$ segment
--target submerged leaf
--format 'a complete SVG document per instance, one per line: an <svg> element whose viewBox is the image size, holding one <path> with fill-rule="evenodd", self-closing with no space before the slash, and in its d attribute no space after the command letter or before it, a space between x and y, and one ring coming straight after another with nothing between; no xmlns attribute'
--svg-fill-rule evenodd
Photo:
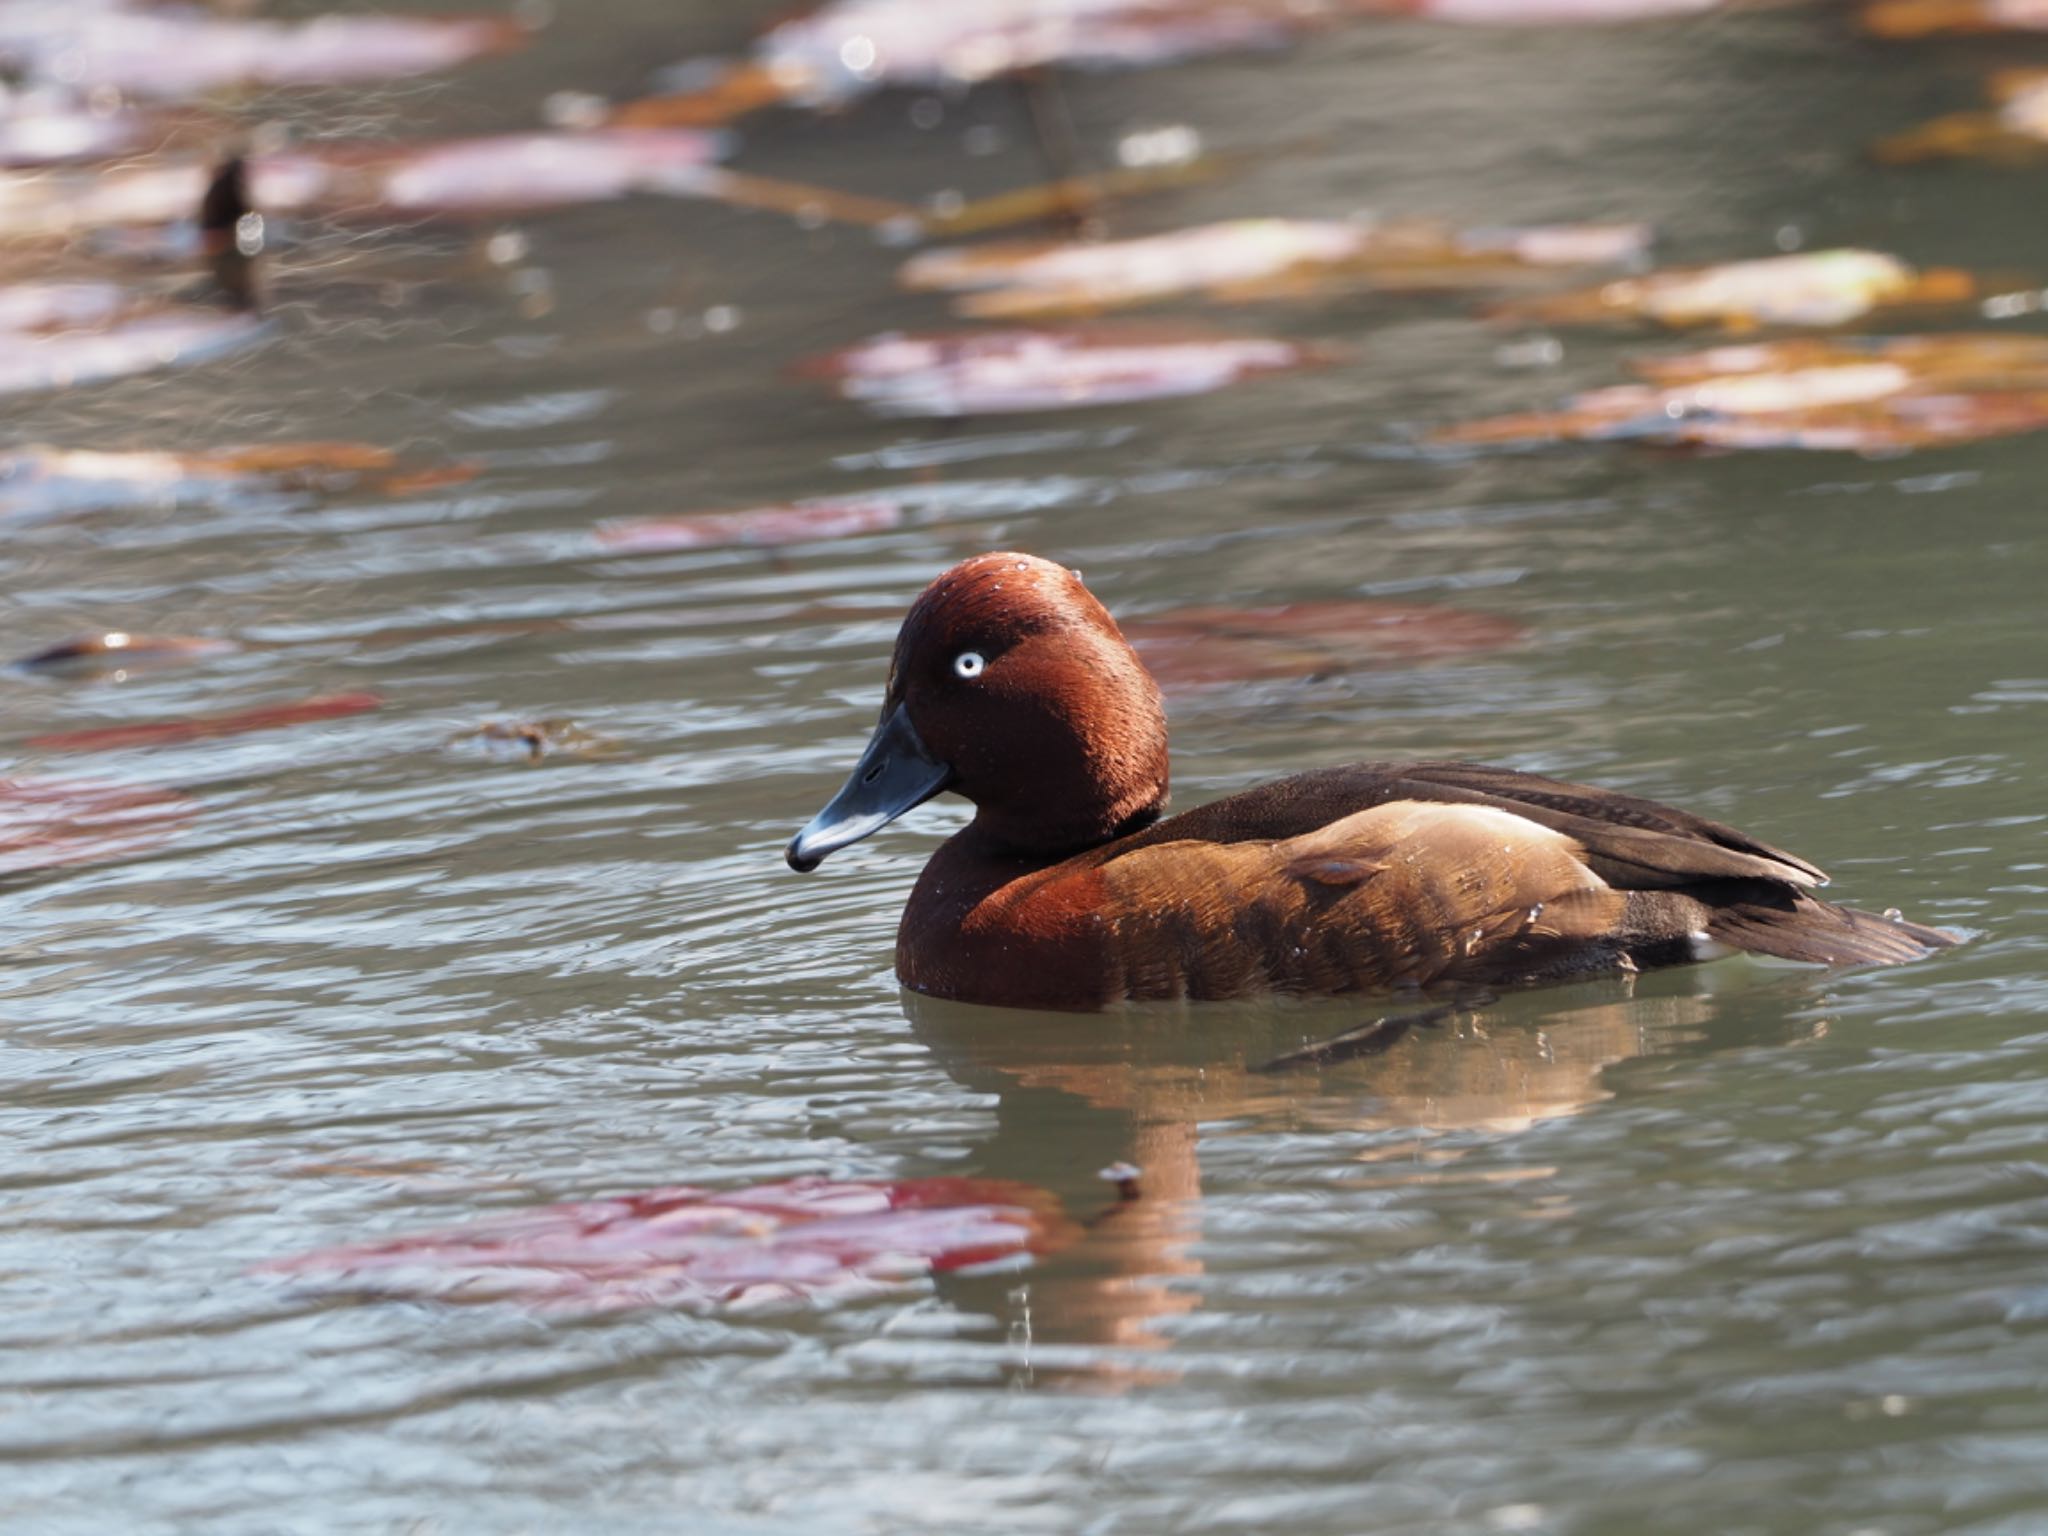
<svg viewBox="0 0 2048 1536"><path fill-rule="evenodd" d="M1647 381L1577 394L1561 410L1498 417L1440 429L1429 440L1443 447L1624 439L1715 448L1789 448L1868 452L1900 451L2034 431L2048 425L2048 336L1962 334L1778 341L1636 360L1630 367Z"/></svg>
<svg viewBox="0 0 2048 1536"><path fill-rule="evenodd" d="M972 331L932 334L888 333L799 365L799 371L834 381L841 394L884 414L941 417L1066 409L1208 393L1261 374L1303 367L1326 359L1327 353L1305 344L1272 339L1157 329L1099 327L1090 329Z"/></svg>
<svg viewBox="0 0 2048 1536"><path fill-rule="evenodd" d="M599 543L610 548L635 553L705 549L738 546L770 547L831 539L895 528L904 521L904 509L898 502L879 498L834 498L721 513L615 520L599 525L594 535Z"/></svg>
<svg viewBox="0 0 2048 1536"><path fill-rule="evenodd" d="M1590 225L1463 231L1432 221L1250 219L1226 222L1130 240L1099 242L1011 242L927 251L909 259L898 275L906 288L965 293L955 308L977 318L1025 318L1086 313L1192 295L1224 300L1295 296L1344 284L1409 290L1493 286L1542 275L1560 267L1616 264L1645 251L1649 232L1639 225Z"/></svg>
<svg viewBox="0 0 2048 1536"><path fill-rule="evenodd" d="M845 1300L913 1283L934 1274L1001 1262L1017 1262L1064 1247L1076 1233L1049 1192L1014 1181L951 1177L885 1183L804 1178L722 1193L695 1187L677 1187L509 1213L463 1226L371 1243L324 1249L258 1266L256 1272L382 1295L458 1302L515 1301L546 1311L603 1312L635 1307L713 1307Z"/></svg>
<svg viewBox="0 0 2048 1536"><path fill-rule="evenodd" d="M1525 627L1502 616L1443 606L1358 599L1336 599L1267 606L1198 605L1125 619L1122 630L1169 693L1250 681L1335 675L1375 666L1405 665L1509 648L1527 638Z"/></svg>
<svg viewBox="0 0 2048 1536"><path fill-rule="evenodd" d="M193 801L173 791L82 781L42 779L0 779L0 874L9 875L136 854L157 846L176 831L197 809Z"/></svg>
<svg viewBox="0 0 2048 1536"><path fill-rule="evenodd" d="M1737 330L1770 326L1829 327L1844 325L1884 308L1955 305L1977 296L1978 284L1969 273L1945 267L1919 271L1896 257L1866 250L1836 249L1702 267L1670 269L1614 280L1593 289L1505 302L1492 311L1499 318L1539 324L1635 320L1676 328L1719 326Z"/></svg>
<svg viewBox="0 0 2048 1536"><path fill-rule="evenodd" d="M166 745L309 723L374 711L382 707L383 700L373 693L353 692L317 696L292 704L268 706L226 714L43 734L29 739L26 745L40 751L94 751Z"/></svg>

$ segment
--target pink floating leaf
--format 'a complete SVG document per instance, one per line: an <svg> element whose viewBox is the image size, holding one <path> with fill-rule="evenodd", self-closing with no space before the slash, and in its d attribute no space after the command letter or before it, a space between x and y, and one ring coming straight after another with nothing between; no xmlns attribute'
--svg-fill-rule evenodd
<svg viewBox="0 0 2048 1536"><path fill-rule="evenodd" d="M886 1183L805 1178L729 1192L677 1187L516 1212L463 1226L378 1242L325 1249L260 1265L256 1272L389 1295L455 1301L515 1300L543 1310L604 1311L643 1306L695 1307L845 1299L901 1285L938 1273L1046 1253L1070 1241L1074 1231L1049 1192L1012 1181L950 1177Z"/></svg>
<svg viewBox="0 0 2048 1536"><path fill-rule="evenodd" d="M605 547L630 552L656 552L739 546L769 547L826 540L895 528L904 522L905 512L899 503L878 498L837 498L727 512L683 516L617 520L599 525L594 537Z"/></svg>
<svg viewBox="0 0 2048 1536"><path fill-rule="evenodd" d="M1325 354L1307 345L1275 339L1104 327L1090 330L1004 330L915 335L892 332L800 365L800 371L835 380L841 394L886 414L942 417L1066 409L1208 393L1260 374L1301 367L1321 360Z"/></svg>
<svg viewBox="0 0 2048 1536"><path fill-rule="evenodd" d="M1642 225L1574 225L1468 230L1425 219L1306 220L1270 218L1235 220L1120 241L1005 242L920 252L901 267L898 280L908 289L958 292L957 311L979 319L1020 319L1091 313L1193 295L1221 301L1303 296L1347 285L1400 290L1460 289L1526 282L1565 267L1612 264L1642 254L1651 236Z"/></svg>
<svg viewBox="0 0 2048 1536"><path fill-rule="evenodd" d="M10 875L65 865L103 860L143 852L163 842L194 813L195 803L177 792L86 781L38 779L0 779L0 874Z"/></svg>
<svg viewBox="0 0 2048 1536"><path fill-rule="evenodd" d="M1393 8L1408 11L1427 20L1464 25L1516 26L1593 25L1672 16L1696 15L1723 7L1730 0L1397 0Z"/></svg>
<svg viewBox="0 0 2048 1536"><path fill-rule="evenodd" d="M1634 359L1630 369L1647 382L1614 385L1574 395L1557 409L1483 419L1439 429L1429 439L1440 446L1467 447L1624 439L1707 448L1896 452L2037 431L2048 425L2048 338L2018 333L1959 333L1885 337L1795 338Z"/></svg>
<svg viewBox="0 0 2048 1536"><path fill-rule="evenodd" d="M0 330L0 394L76 387L170 366L194 366L242 348L267 333L267 324L253 315L193 309L146 312L99 330L76 329L37 335Z"/></svg>
<svg viewBox="0 0 2048 1536"><path fill-rule="evenodd" d="M270 706L228 714L45 734L30 738L26 745L41 751L92 751L171 744L303 724L373 711L382 707L382 698L372 693L354 692L316 696L293 704Z"/></svg>
<svg viewBox="0 0 2048 1536"><path fill-rule="evenodd" d="M145 148L154 136L149 120L133 112L98 113L84 108L52 104L31 104L14 111L0 105L0 167L29 168L105 159Z"/></svg>
<svg viewBox="0 0 2048 1536"><path fill-rule="evenodd" d="M441 18L367 15L314 17L304 23L223 17L195 6L82 4L23 8L24 17L0 18L0 53L32 77L83 90L111 90L133 98L182 99L229 87L342 84L431 73L517 44L526 35L520 26L497 18Z"/></svg>
<svg viewBox="0 0 2048 1536"><path fill-rule="evenodd" d="M1594 289L1506 302L1493 311L1500 319L1547 324L1631 320L1678 328L1718 326L1738 331L1768 326L1828 328L1846 325L1881 311L1915 306L1948 307L1970 300L1983 290L1979 278L1950 267L1920 270L1887 253L1847 248L1752 259L1713 266L1669 269L1609 281Z"/></svg>
<svg viewBox="0 0 2048 1536"><path fill-rule="evenodd" d="M1201 605L1136 616L1121 626L1153 674L1170 693L1240 682L1337 674L1375 666L1406 665L1508 648L1526 640L1525 628L1507 617L1444 606L1359 599L1335 599L1256 607Z"/></svg>
<svg viewBox="0 0 2048 1536"><path fill-rule="evenodd" d="M411 212L451 212L540 208L615 199L637 192L680 190L724 152L723 136L686 129L610 128L579 132L537 132L448 141L402 150L391 155L382 166L379 197L387 208Z"/></svg>

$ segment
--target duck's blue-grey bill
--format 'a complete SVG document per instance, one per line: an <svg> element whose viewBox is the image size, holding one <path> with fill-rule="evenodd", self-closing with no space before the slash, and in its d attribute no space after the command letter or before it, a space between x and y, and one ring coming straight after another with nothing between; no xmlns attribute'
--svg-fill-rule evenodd
<svg viewBox="0 0 2048 1536"><path fill-rule="evenodd" d="M858 841L942 791L952 779L952 769L932 758L909 720L905 707L900 705L883 719L845 785L788 845L785 855L789 867L802 873L812 871L830 853Z"/></svg>

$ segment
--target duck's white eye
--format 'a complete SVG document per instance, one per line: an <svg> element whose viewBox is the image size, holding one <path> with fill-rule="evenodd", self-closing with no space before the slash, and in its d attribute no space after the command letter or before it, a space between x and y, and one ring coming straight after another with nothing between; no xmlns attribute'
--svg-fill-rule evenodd
<svg viewBox="0 0 2048 1536"><path fill-rule="evenodd" d="M954 660L953 667L956 675L964 679L972 679L981 675L985 669L986 663L984 658L980 653L973 651L966 651L959 654Z"/></svg>

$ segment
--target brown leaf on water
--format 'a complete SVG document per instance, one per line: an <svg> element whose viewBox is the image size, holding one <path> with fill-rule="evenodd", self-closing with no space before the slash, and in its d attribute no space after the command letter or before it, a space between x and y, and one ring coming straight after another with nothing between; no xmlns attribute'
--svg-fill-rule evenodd
<svg viewBox="0 0 2048 1536"><path fill-rule="evenodd" d="M957 312L980 319L1032 319L1085 314L1191 296L1224 302L1307 295L1352 287L1418 291L1495 287L1551 277L1561 269L1621 264L1643 254L1651 237L1642 225L1569 225L1465 231L1433 220L1333 220L1245 219L1118 241L1003 242L922 252L898 271L906 289L955 291Z"/></svg>
<svg viewBox="0 0 2048 1536"><path fill-rule="evenodd" d="M1558 410L1502 416L1439 429L1427 439L1437 446L1473 447L1622 439L1700 447L1893 452L2020 434L2048 427L2048 336L1956 334L1882 338L1794 339L1634 360L1630 368L1648 382L1582 392Z"/></svg>
<svg viewBox="0 0 2048 1536"><path fill-rule="evenodd" d="M477 727L449 737L446 744L452 747L475 746L494 758L535 764L549 757L562 756L588 760L612 758L624 755L625 748L617 739L587 730L566 716L488 721Z"/></svg>
<svg viewBox="0 0 2048 1536"><path fill-rule="evenodd" d="M2048 153L2048 70L2011 68L1992 75L1987 92L1997 107L1994 111L1950 114L1881 141L1873 148L1874 157L1884 164L1911 164L1951 158L1974 158L2019 165L2038 164Z"/></svg>
<svg viewBox="0 0 2048 1536"><path fill-rule="evenodd" d="M1527 640L1526 628L1503 616L1439 605L1359 599L1329 599L1265 606L1199 605L1130 617L1120 627L1167 692L1186 692L1250 681L1327 676L1379 667L1411 665L1510 648Z"/></svg>
<svg viewBox="0 0 2048 1536"><path fill-rule="evenodd" d="M619 126L708 128L723 126L750 112L786 101L788 93L785 83L770 69L745 61L716 66L709 82L693 90L649 96L620 103L611 109L606 120Z"/></svg>
<svg viewBox="0 0 2048 1536"><path fill-rule="evenodd" d="M1699 267L1667 269L1611 281L1594 288L1502 302L1488 312L1495 318L1526 324L1641 322L1677 329L1715 327L1737 332L1774 327L1829 328L1846 325L1885 310L1953 307L1981 296L1983 284L1967 272L1949 268L1917 269L1896 257L1868 250L1834 249Z"/></svg>
<svg viewBox="0 0 2048 1536"><path fill-rule="evenodd" d="M940 417L1071 409L1210 393L1257 376L1332 361L1337 353L1312 344L1179 327L1099 325L914 334L891 332L796 365L799 374L831 380L842 395L882 414Z"/></svg>
<svg viewBox="0 0 2048 1536"><path fill-rule="evenodd" d="M1946 35L1976 35L2007 32L2048 30L2048 5L2039 0L1875 0L1860 12L1861 29L1875 36L1890 39L1914 39Z"/></svg>

